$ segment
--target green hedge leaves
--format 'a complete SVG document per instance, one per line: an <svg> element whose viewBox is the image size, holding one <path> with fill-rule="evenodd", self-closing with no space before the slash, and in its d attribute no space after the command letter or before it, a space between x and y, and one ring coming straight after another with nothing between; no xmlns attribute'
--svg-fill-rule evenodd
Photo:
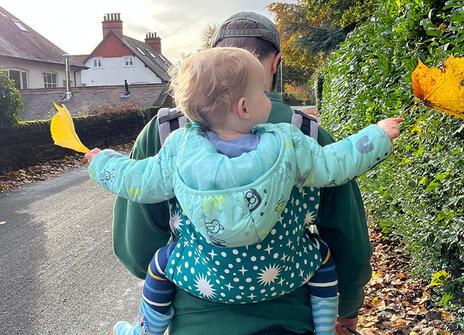
<svg viewBox="0 0 464 335"><path fill-rule="evenodd" d="M421 106L413 112L406 115L401 137L396 141L393 157L360 179L367 208L385 231L401 237L409 250L416 273L430 282L437 272L445 271L451 275L437 286L441 294L441 302L461 309L464 301L464 173L464 138L463 121ZM420 58L427 66L439 66L448 55L464 56L464 7L462 1L388 0L378 4L374 15L365 23L352 32L338 50L332 54L323 70L324 82L321 109L324 125L339 138L345 136L385 117L397 116L410 103L413 96L410 76Z"/></svg>
<svg viewBox="0 0 464 335"><path fill-rule="evenodd" d="M8 127L12 126L17 125L20 119L19 114L23 109L23 105L22 98L19 92L16 88L13 81L9 79L5 72L0 70L0 128Z"/></svg>

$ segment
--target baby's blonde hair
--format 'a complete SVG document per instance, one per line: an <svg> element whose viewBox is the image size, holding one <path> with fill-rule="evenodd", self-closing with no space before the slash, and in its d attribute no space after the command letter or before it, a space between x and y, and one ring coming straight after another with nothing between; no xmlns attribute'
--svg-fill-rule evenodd
<svg viewBox="0 0 464 335"><path fill-rule="evenodd" d="M171 89L176 104L189 120L200 124L207 128L211 127L212 123L231 110L233 104L246 94L249 67L252 62L259 62L250 52L239 48L225 47L204 50L190 56L184 60L171 82Z"/></svg>

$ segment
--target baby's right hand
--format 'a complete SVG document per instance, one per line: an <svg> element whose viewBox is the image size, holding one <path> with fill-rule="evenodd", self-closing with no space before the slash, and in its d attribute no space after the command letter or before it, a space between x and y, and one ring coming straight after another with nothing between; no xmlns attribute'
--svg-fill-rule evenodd
<svg viewBox="0 0 464 335"><path fill-rule="evenodd" d="M390 118L383 120L379 121L377 125L382 128L390 139L392 141L398 137L400 133L400 123L404 122L402 117L397 117L395 118Z"/></svg>
<svg viewBox="0 0 464 335"><path fill-rule="evenodd" d="M101 153L101 149L97 148L95 148L91 150L85 154L85 156L89 163L91 162L95 155L96 156L100 151Z"/></svg>

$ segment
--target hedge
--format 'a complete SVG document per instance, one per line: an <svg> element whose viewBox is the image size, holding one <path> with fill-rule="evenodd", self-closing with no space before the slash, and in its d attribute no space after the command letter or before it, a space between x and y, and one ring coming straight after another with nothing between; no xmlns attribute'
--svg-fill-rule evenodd
<svg viewBox="0 0 464 335"><path fill-rule="evenodd" d="M414 273L420 277L436 285L442 303L463 314L464 292L464 157L462 120L447 116L423 106L405 116L401 138L396 141L394 156L360 179L366 205L376 222L388 233L394 234L403 240L411 257ZM410 75L420 59L429 66L439 66L449 55L464 56L464 8L461 0L438 1L422 0L388 0L380 3L371 19L356 29L330 58L323 69L324 81L321 109L323 125L340 138L382 118L399 115L413 97Z"/></svg>

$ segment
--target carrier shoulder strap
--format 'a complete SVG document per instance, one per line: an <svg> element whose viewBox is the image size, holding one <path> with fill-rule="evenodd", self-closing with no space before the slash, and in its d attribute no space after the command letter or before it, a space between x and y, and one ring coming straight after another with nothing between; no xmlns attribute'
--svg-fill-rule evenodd
<svg viewBox="0 0 464 335"><path fill-rule="evenodd" d="M318 140L319 122L317 118L313 116L307 114L299 110L293 110L292 121L291 123L302 131L304 134L313 138L317 141Z"/></svg>
<svg viewBox="0 0 464 335"><path fill-rule="evenodd" d="M179 128L184 126L187 120L180 110L176 108L160 108L157 114L158 130L161 145L163 145L170 133ZM293 113L291 123L302 131L304 134L313 138L317 141L318 137L319 124L317 118L306 114L298 110L293 110Z"/></svg>
<svg viewBox="0 0 464 335"><path fill-rule="evenodd" d="M183 115L181 111L176 108L162 108L158 110L157 116L158 130L161 146L163 145L166 139L169 135L171 133L175 130L179 128L184 126L187 120L185 116Z"/></svg>

